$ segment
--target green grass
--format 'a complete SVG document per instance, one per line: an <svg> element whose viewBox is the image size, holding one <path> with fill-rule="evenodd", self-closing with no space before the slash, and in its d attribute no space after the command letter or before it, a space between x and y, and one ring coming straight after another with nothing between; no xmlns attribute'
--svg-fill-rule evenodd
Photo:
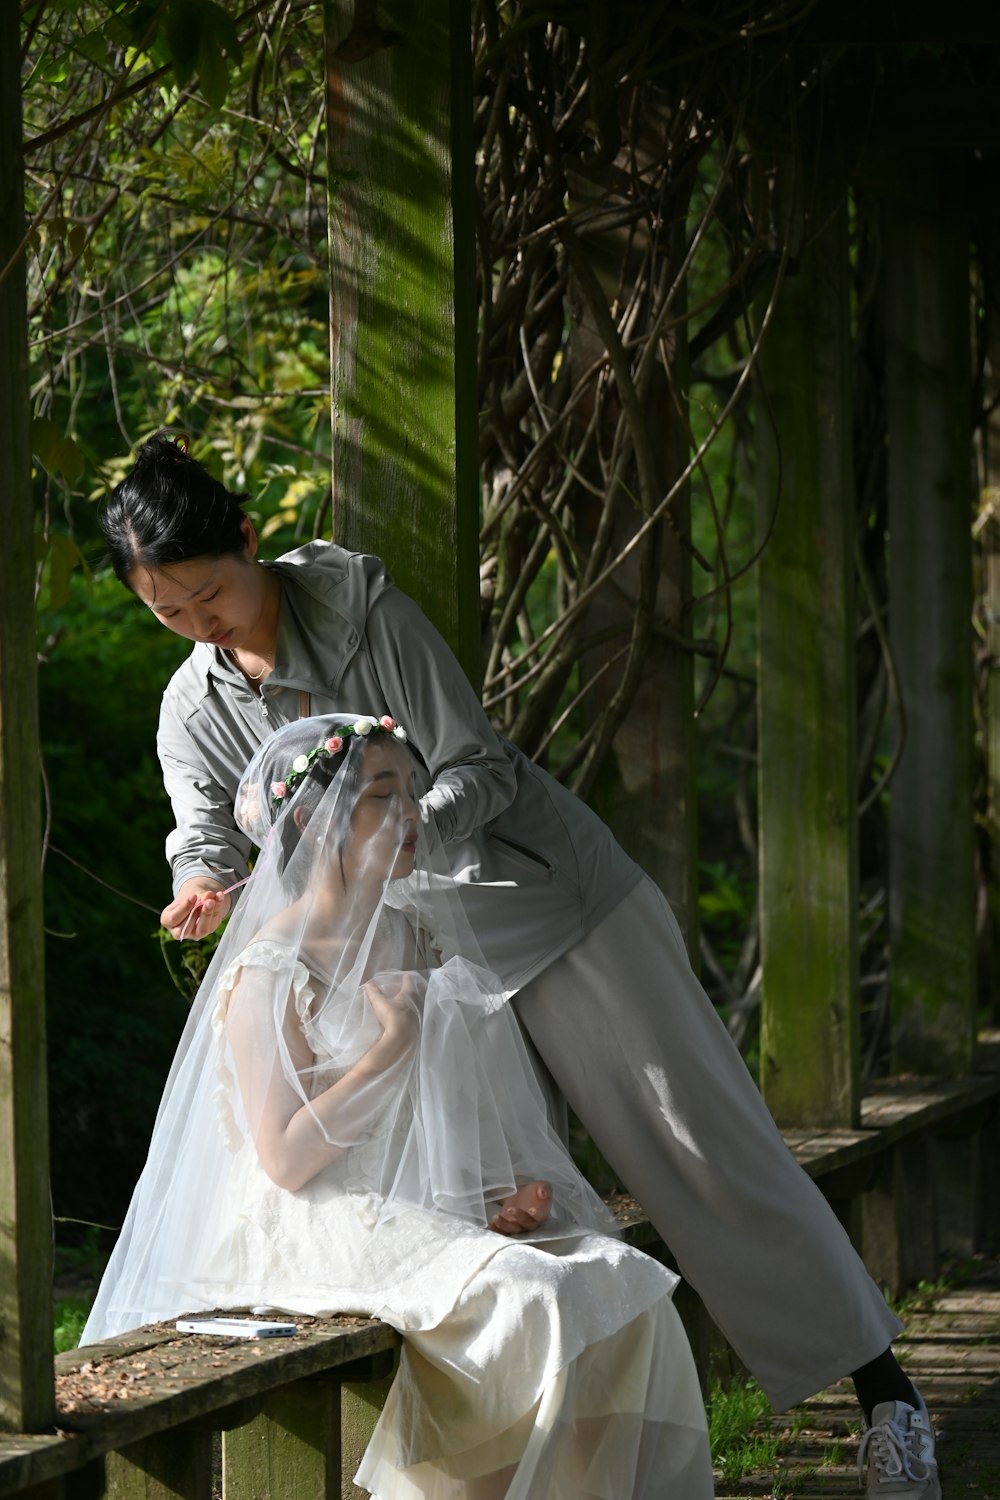
<svg viewBox="0 0 1000 1500"><path fill-rule="evenodd" d="M755 1425L770 1416L771 1408L766 1396L755 1380L724 1385L718 1381L713 1382L708 1400L709 1432L713 1465L727 1482L737 1482L751 1471L772 1466L779 1452L779 1437L768 1431L754 1432Z"/></svg>
<svg viewBox="0 0 1000 1500"><path fill-rule="evenodd" d="M87 1296L68 1296L57 1299L54 1305L54 1352L59 1353L77 1347L93 1298L91 1294Z"/></svg>

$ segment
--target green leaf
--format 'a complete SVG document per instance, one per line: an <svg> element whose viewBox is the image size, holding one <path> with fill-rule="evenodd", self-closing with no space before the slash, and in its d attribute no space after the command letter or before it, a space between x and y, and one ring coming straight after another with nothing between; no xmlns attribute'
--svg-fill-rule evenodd
<svg viewBox="0 0 1000 1500"><path fill-rule="evenodd" d="M229 90L229 71L222 53L209 38L203 38L198 55L198 75L200 92L208 103L219 110L224 104Z"/></svg>
<svg viewBox="0 0 1000 1500"><path fill-rule="evenodd" d="M164 34L178 83L184 86L197 71L200 91L208 103L218 109L224 104L229 88L229 70L226 62L237 64L243 55L238 30L231 16L213 0L172 0L164 16Z"/></svg>
<svg viewBox="0 0 1000 1500"><path fill-rule="evenodd" d="M90 232L86 226L78 223L73 225L70 229L67 238L70 251L74 256L80 256L86 248Z"/></svg>
<svg viewBox="0 0 1000 1500"><path fill-rule="evenodd" d="M41 67L41 75L46 83L60 83L66 80L70 71L70 58L68 53L64 53L57 56L46 58Z"/></svg>
<svg viewBox="0 0 1000 1500"><path fill-rule="evenodd" d="M78 445L46 417L35 417L32 422L30 435L31 449L43 469L50 474L61 473L71 486L80 476L84 468L84 456Z"/></svg>
<svg viewBox="0 0 1000 1500"><path fill-rule="evenodd" d="M198 62L201 43L201 9L187 0L175 0L166 13L164 24L164 33L174 71L178 84L183 87L190 81L194 74Z"/></svg>
<svg viewBox="0 0 1000 1500"><path fill-rule="evenodd" d="M74 45L74 50L81 56L106 71L109 69L109 51L107 38L101 30L95 30L80 38Z"/></svg>
<svg viewBox="0 0 1000 1500"><path fill-rule="evenodd" d="M36 531L35 540L36 559L43 562L45 580L47 584L47 607L53 610L61 610L69 599L71 576L75 568L80 567L89 582L91 571L86 559L74 539L65 533L53 532L46 538Z"/></svg>

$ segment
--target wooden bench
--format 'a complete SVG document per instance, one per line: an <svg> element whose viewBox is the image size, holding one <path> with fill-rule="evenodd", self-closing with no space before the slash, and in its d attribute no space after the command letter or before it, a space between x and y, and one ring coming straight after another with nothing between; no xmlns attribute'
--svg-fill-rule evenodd
<svg viewBox="0 0 1000 1500"><path fill-rule="evenodd" d="M154 1325L56 1358L57 1429L49 1434L0 1436L0 1496L20 1494L27 1500L165 1499L212 1500L214 1468L224 1466L226 1500L262 1500L270 1494L301 1500L351 1493L350 1479L373 1425L372 1403L380 1400L400 1342L397 1332L376 1320L353 1317L317 1319L298 1317L295 1337L253 1341L179 1334L171 1324ZM221 1456L214 1440L222 1434Z"/></svg>
<svg viewBox="0 0 1000 1500"><path fill-rule="evenodd" d="M399 1344L396 1332L374 1319L343 1317L323 1319L298 1318L294 1338L252 1342L178 1334L172 1325L157 1325L56 1358L58 1428L44 1434L0 1436L0 1497L15 1494L30 1500L212 1500L214 1474L223 1473L225 1500L317 1500L361 1495L350 1481L387 1389ZM789 1146L847 1223L875 1277L891 1291L938 1274L942 1249L967 1253L1000 1233L1000 1211L995 1187L1000 1156L1000 1033L999 1029L984 1036L978 1073L963 1079L888 1079L866 1098L859 1130L786 1131ZM677 1301L703 1371L719 1356L720 1340L696 1295L682 1283ZM621 1193L610 1200L627 1240L670 1265L670 1253L633 1199Z"/></svg>

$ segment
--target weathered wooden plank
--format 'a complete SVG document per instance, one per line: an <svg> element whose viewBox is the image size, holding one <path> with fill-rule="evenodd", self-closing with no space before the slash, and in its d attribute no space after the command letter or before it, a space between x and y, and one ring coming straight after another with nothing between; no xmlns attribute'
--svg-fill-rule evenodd
<svg viewBox="0 0 1000 1500"><path fill-rule="evenodd" d="M931 1080L931 1088L914 1093L908 1092L901 1096L890 1093L881 1093L863 1101L862 1122L866 1128L880 1130L888 1141L898 1138L899 1134L912 1131L916 1126L929 1127L975 1109L1000 1095L1000 1081L992 1074L976 1074L942 1080Z"/></svg>
<svg viewBox="0 0 1000 1500"><path fill-rule="evenodd" d="M192 1426L173 1427L106 1456L105 1463L105 1500L212 1500L212 1434L209 1428L196 1424ZM257 1500L265 1500L266 1491L261 1491Z"/></svg>
<svg viewBox="0 0 1000 1500"><path fill-rule="evenodd" d="M52 1416L51 1295L51 1245L46 1088L36 653L33 591L34 561L29 429L27 323L23 258L10 265L24 231L21 143L19 6L0 5L0 272L0 426L0 778L0 1268L0 1430L41 1428Z"/></svg>
<svg viewBox="0 0 1000 1500"><path fill-rule="evenodd" d="M17 1494L32 1485L70 1474L117 1448L127 1447L171 1428L201 1419L224 1428L236 1403L252 1400L279 1386L333 1370L398 1346L399 1335L385 1324L362 1318L299 1319L299 1332L294 1339L252 1342L191 1338L158 1328L57 1357L58 1432L35 1436L20 1434L0 1438L0 1496Z"/></svg>
<svg viewBox="0 0 1000 1500"><path fill-rule="evenodd" d="M758 386L758 506L762 539L769 538L759 569L759 632L758 655L760 914L763 997L761 1017L761 1086L768 1106L781 1127L855 1125L859 1106L858 993L852 461L849 377L850 343L846 184L826 146L808 135L797 156L782 156L775 175L777 235L789 236L797 267L783 285L763 353Z"/></svg>
<svg viewBox="0 0 1000 1500"><path fill-rule="evenodd" d="M861 1201L861 1250L872 1276L893 1295L899 1295L905 1288L936 1277L940 1266L935 1195L936 1185L932 1167L932 1144L924 1131L895 1143L881 1157L879 1176Z"/></svg>
<svg viewBox="0 0 1000 1500"><path fill-rule="evenodd" d="M326 0L334 512L335 541L385 556L402 588L418 600L442 631L476 684L480 678L478 608L478 487L471 133L471 30L466 0L387 0L376 10L345 0Z"/></svg>
<svg viewBox="0 0 1000 1500"><path fill-rule="evenodd" d="M367 1492L354 1484L354 1477L387 1398L394 1372L395 1365L382 1373L371 1372L372 1377L345 1382L341 1388L340 1418L341 1422L340 1434L341 1440L340 1494L344 1500L367 1500Z"/></svg>
<svg viewBox="0 0 1000 1500"><path fill-rule="evenodd" d="M30 1490L22 1492L21 1500L66 1500L65 1482L61 1479L56 1479L37 1486L33 1486ZM97 1500L96 1494L92 1497L88 1495L87 1500ZM73 1500L77 1500L74 1495Z"/></svg>
<svg viewBox="0 0 1000 1500"><path fill-rule="evenodd" d="M287 1385L266 1395L260 1415L245 1425L222 1435L223 1500L281 1500L287 1496L302 1500L336 1500L341 1491L340 1385L334 1382L314 1379Z"/></svg>
<svg viewBox="0 0 1000 1500"><path fill-rule="evenodd" d="M981 377L984 413L979 458L979 489L975 530L979 540L978 617L982 630L983 665L987 673L985 721L982 728L987 767L986 850L987 934L980 954L986 970L980 981L988 994L993 1019L1000 1019L1000 310L995 296L985 295L982 302L983 338L987 356ZM988 289L1000 285L1000 172L992 159L986 173L980 217L979 250L984 283Z"/></svg>
<svg viewBox="0 0 1000 1500"><path fill-rule="evenodd" d="M895 185L883 194L890 609L890 635L905 713L905 747L891 786L889 853L890 972L894 1071L966 1073L972 1068L975 1030L975 909L973 813L971 586L970 376L967 219L962 171L955 159L923 152L889 159Z"/></svg>

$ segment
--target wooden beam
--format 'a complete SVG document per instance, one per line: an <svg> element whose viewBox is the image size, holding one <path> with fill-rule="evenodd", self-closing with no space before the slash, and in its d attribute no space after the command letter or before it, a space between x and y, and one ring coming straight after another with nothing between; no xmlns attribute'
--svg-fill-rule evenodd
<svg viewBox="0 0 1000 1500"><path fill-rule="evenodd" d="M417 599L458 654L474 682L479 682L477 401L471 129L471 24L467 0L390 0L376 9L346 0L326 0L334 517L334 540L384 556L401 588Z"/></svg>
<svg viewBox="0 0 1000 1500"><path fill-rule="evenodd" d="M24 229L19 60L20 48L18 6L0 5L0 271L7 270L0 283L0 516L4 543L0 547L0 1429L28 1432L49 1424L53 1411L51 1256L45 1044L36 647L33 591L34 563L28 396L27 320L23 258L14 259Z"/></svg>
<svg viewBox="0 0 1000 1500"><path fill-rule="evenodd" d="M890 636L905 714L905 747L890 789L889 862L890 960L894 1071L967 1073L973 1064L976 983L972 715L970 393L968 232L961 163L951 158L908 154L896 162L897 190L883 197L890 612Z"/></svg>
<svg viewBox="0 0 1000 1500"><path fill-rule="evenodd" d="M979 251L983 297L983 339L986 355L981 401L986 413L979 450L979 488L976 527L979 539L979 616L984 634L980 643L986 672L985 713L982 731L986 757L988 797L986 812L986 867L987 933L980 954L985 970L980 979L980 990L988 995L992 1020L1000 1020L1000 171L995 160L986 167L981 188Z"/></svg>
<svg viewBox="0 0 1000 1500"><path fill-rule="evenodd" d="M759 570L759 792L761 945L763 976L760 1086L780 1126L853 1126L858 1120L859 1094L853 529L854 520L850 394L849 277L846 184L830 154L803 150L779 160L775 182L779 234L790 234L798 272L786 280L765 343L757 409L759 510L762 539L774 523Z"/></svg>

